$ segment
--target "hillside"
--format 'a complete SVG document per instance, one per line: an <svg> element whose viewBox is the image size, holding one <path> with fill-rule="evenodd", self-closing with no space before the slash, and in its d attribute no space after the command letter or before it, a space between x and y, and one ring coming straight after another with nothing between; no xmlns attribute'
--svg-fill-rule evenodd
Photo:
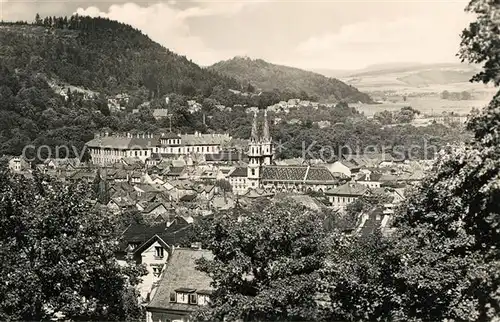
<svg viewBox="0 0 500 322"><path fill-rule="evenodd" d="M397 87L417 87L437 85L447 85L463 83L469 83L470 78L480 70L476 66L464 64L456 64L449 63L445 64L416 64L405 66L391 66L385 67L381 66L378 68L373 67L351 72L342 76L342 80L354 86L359 86L362 90L367 87L382 87L386 86Z"/></svg>
<svg viewBox="0 0 500 322"><path fill-rule="evenodd" d="M260 59L253 60L249 58L236 57L226 61L219 62L209 67L208 69L236 79L242 83L249 83L262 90L271 90L278 89L281 91L289 91L298 93L303 92L318 99L338 101L371 103L371 99L368 95L359 91L354 87L346 84L334 78L329 78L319 74L295 68L279 65L272 64Z"/></svg>
<svg viewBox="0 0 500 322"><path fill-rule="evenodd" d="M200 95L209 96L213 87L219 85L226 89L240 86L235 80L201 68L184 57L176 54L156 43L136 29L109 19L73 16L40 21L36 25L20 24L0 24L0 58L8 67L33 73L43 73L50 79L60 82L78 86L102 93L113 94L127 92L149 91L149 95L174 92L186 95Z"/></svg>

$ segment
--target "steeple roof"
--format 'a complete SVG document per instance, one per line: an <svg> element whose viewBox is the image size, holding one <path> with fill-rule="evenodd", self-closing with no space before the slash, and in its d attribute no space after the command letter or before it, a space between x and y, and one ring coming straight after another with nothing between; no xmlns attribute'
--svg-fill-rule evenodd
<svg viewBox="0 0 500 322"><path fill-rule="evenodd" d="M255 142L259 141L258 131L257 120L257 113L254 113L254 117L252 126L251 135L251 140L253 140Z"/></svg>
<svg viewBox="0 0 500 322"><path fill-rule="evenodd" d="M271 140L269 128L267 116L267 110L265 110L264 113L264 117L263 134L263 140L265 141L269 141Z"/></svg>

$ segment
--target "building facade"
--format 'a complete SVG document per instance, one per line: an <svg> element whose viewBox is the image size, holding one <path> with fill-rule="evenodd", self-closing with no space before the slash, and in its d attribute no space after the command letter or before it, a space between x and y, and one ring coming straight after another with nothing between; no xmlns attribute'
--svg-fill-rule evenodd
<svg viewBox="0 0 500 322"><path fill-rule="evenodd" d="M230 141L231 137L227 134L203 134L199 133L189 134L175 134L170 132L165 134L155 135L149 133L109 135L109 133L100 134L96 134L93 140L85 143L90 155L92 163L104 166L113 164L128 159L132 159L139 160L147 164L151 159L160 162L162 158L175 158L182 155L200 154L201 155L218 155L222 150L221 146Z"/></svg>
<svg viewBox="0 0 500 322"><path fill-rule="evenodd" d="M264 113L264 120L262 132L262 136L259 135L258 130L257 114L254 113L251 135L247 152L248 160L248 164L246 167L246 175L244 167L238 167L228 175L228 179L233 188L233 192L237 194L244 195L250 190L264 190L270 193L286 192L303 193L315 191L322 193L336 185L337 181L332 174L326 167L305 165L275 165L273 159L274 153L272 137L271 138L267 115L267 110Z"/></svg>

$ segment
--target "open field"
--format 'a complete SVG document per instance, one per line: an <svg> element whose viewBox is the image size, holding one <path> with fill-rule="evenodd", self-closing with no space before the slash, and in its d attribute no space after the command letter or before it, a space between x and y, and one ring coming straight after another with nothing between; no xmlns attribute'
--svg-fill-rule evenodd
<svg viewBox="0 0 500 322"><path fill-rule="evenodd" d="M462 64L435 64L433 65L421 65L409 68L402 68L370 71L354 74L340 78L345 82L368 94L376 101L382 103L377 105L359 104L350 104L371 117L376 112L386 110L392 111L400 109L405 106L410 106L418 110L423 114L434 115L444 112L453 112L466 116L472 108L484 108L498 90L493 87L477 83L469 83L469 79L480 70L474 66ZM453 93L459 93L466 92L473 98L469 100L447 100L441 99L441 94L444 90Z"/></svg>
<svg viewBox="0 0 500 322"><path fill-rule="evenodd" d="M454 112L461 115L466 115L475 107L480 109L488 105L489 99L475 100L464 100L460 101L444 100L438 97L409 97L406 102L399 102L395 103L389 102L385 102L381 104L350 104L350 106L356 107L361 112L368 116L373 116L373 114L384 110L393 111L399 110L405 106L410 106L420 111L421 113L431 115L440 114L443 112Z"/></svg>

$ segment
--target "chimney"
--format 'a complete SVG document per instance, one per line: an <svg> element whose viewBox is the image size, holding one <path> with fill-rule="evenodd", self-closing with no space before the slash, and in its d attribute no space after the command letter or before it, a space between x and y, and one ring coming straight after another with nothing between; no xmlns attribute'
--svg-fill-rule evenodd
<svg viewBox="0 0 500 322"><path fill-rule="evenodd" d="M130 138L131 136L129 132L127 132L127 138Z"/></svg>

